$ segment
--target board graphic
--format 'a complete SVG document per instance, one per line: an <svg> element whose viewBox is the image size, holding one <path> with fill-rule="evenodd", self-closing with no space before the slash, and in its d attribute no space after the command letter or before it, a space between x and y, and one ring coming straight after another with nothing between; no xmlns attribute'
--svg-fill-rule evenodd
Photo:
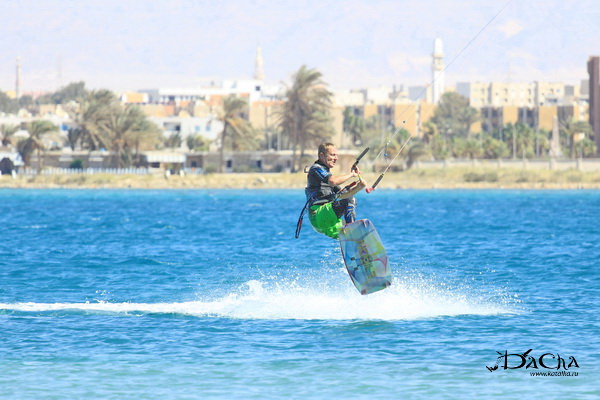
<svg viewBox="0 0 600 400"><path fill-rule="evenodd" d="M339 239L342 255L348 272L357 290L363 295L369 294L386 288L391 285L392 275L391 270L388 265L388 259L387 254L379 236L373 224L367 219L362 219L346 225L339 229Z"/></svg>

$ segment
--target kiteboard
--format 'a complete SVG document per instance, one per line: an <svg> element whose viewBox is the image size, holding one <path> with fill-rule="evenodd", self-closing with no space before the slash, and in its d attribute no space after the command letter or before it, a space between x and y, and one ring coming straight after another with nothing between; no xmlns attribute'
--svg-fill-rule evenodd
<svg viewBox="0 0 600 400"><path fill-rule="evenodd" d="M339 240L343 259L347 270L353 283L359 292L363 295L370 294L384 289L391 285L392 275L391 270L388 265L388 259L386 251L376 230L372 222L367 219L361 219L344 226L339 229Z"/></svg>

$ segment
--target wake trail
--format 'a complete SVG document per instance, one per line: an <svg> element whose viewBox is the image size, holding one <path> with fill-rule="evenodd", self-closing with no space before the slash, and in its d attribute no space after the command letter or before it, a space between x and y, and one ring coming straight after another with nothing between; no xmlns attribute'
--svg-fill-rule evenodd
<svg viewBox="0 0 600 400"><path fill-rule="evenodd" d="M517 313L515 306L502 299L468 294L441 288L433 282L396 282L388 289L363 297L353 288L346 276L344 284L330 286L316 283L268 279L250 280L220 296L201 295L199 301L149 303L113 302L58 303L0 303L0 314L17 313L102 314L124 315L155 314L176 314L201 317L261 320L287 319L308 320L384 320L388 321L424 319L465 315L495 315Z"/></svg>

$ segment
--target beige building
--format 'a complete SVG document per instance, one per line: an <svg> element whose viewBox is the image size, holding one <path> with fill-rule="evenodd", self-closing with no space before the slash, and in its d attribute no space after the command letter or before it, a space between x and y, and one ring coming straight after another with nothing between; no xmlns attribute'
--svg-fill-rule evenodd
<svg viewBox="0 0 600 400"><path fill-rule="evenodd" d="M544 106L553 104L557 104L561 98L565 97L565 84L556 82L534 82L535 88L535 105Z"/></svg>
<svg viewBox="0 0 600 400"><path fill-rule="evenodd" d="M537 81L532 83L518 82L493 82L489 83L473 82L463 82L457 84L457 92L462 95L468 98L472 107L479 108L488 106L499 107L506 106L529 107L552 105L559 103L565 97L566 91L566 84L559 82L543 82Z"/></svg>
<svg viewBox="0 0 600 400"><path fill-rule="evenodd" d="M538 125L537 123L538 128L545 129L551 131L553 127L554 118L558 113L558 106L540 106L536 108L537 112L537 117Z"/></svg>
<svg viewBox="0 0 600 400"><path fill-rule="evenodd" d="M120 101L125 104L145 104L149 102L149 97L147 93L129 92L124 92L126 93L122 93L119 97Z"/></svg>
<svg viewBox="0 0 600 400"><path fill-rule="evenodd" d="M415 136L420 136L418 129L419 122L418 119L418 104L413 102L409 102L405 103L396 103L391 106L391 111L392 121L394 121L394 126L397 128L403 128Z"/></svg>
<svg viewBox="0 0 600 400"><path fill-rule="evenodd" d="M143 104L139 105L142 110L146 116L151 117L165 117L174 116L176 113L176 109L175 105L161 104Z"/></svg>
<svg viewBox="0 0 600 400"><path fill-rule="evenodd" d="M249 121L254 128L262 130L275 127L278 121L277 110L283 103L282 101L255 101L250 104L249 111Z"/></svg>
<svg viewBox="0 0 600 400"><path fill-rule="evenodd" d="M470 105L475 108L480 108L487 105L489 103L490 93L490 85L485 83L476 82L472 83L457 83L457 92L470 100Z"/></svg>
<svg viewBox="0 0 600 400"><path fill-rule="evenodd" d="M516 83L492 82L490 85L490 95L488 104L496 107L505 106L530 107L535 104L535 84L515 82Z"/></svg>

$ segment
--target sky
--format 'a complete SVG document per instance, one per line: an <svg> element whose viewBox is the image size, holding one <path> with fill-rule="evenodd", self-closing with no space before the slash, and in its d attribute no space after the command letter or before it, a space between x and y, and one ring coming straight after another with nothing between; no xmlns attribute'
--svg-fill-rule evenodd
<svg viewBox="0 0 600 400"><path fill-rule="evenodd" d="M117 91L148 89L163 87L180 88L200 86L213 80L253 78L257 45L262 48L266 84L290 83L293 73L303 65L321 72L326 83L336 89L402 85L409 86L426 85L431 82L431 57L434 39L438 36L443 41L447 85L468 81L511 81L515 82L550 81L577 83L588 78L586 63L591 55L600 55L600 1L590 0L275 0L0 0L0 90L15 90L15 58L21 57L23 92L52 91L71 82L85 81L88 88L106 88Z"/></svg>

